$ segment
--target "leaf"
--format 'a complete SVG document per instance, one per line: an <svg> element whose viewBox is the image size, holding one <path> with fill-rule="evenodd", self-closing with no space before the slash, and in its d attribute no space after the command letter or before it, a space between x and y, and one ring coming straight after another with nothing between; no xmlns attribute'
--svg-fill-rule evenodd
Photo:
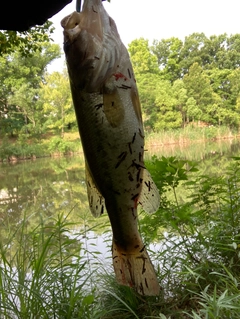
<svg viewBox="0 0 240 319"><path fill-rule="evenodd" d="M174 174L176 171L173 167L166 167L166 171L170 172Z"/></svg>
<svg viewBox="0 0 240 319"><path fill-rule="evenodd" d="M88 295L84 297L82 301L82 305L84 306L88 306L92 304L94 301L94 295Z"/></svg>

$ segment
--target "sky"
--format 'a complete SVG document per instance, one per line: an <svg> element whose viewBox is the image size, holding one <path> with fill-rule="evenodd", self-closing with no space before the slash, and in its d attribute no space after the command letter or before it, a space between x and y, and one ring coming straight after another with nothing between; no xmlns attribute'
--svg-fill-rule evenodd
<svg viewBox="0 0 240 319"><path fill-rule="evenodd" d="M222 33L233 34L240 33L240 0L144 0L111 0L110 4L106 1L103 3L108 13L116 22L121 39L126 46L132 41L141 37L148 39L150 44L155 39L160 40L172 37L176 37L182 40L187 36L195 32L203 32L206 36L224 34ZM52 37L54 41L62 47L63 39L62 29L60 22L65 16L71 13L75 10L76 1L75 0L50 19L53 22L56 29ZM56 71L61 71L64 64L64 57L52 63L49 68L49 72Z"/></svg>

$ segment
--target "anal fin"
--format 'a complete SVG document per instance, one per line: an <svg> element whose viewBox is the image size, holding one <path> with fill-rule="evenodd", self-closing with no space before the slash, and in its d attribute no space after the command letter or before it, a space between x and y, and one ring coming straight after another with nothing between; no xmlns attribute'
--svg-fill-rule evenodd
<svg viewBox="0 0 240 319"><path fill-rule="evenodd" d="M159 207L160 201L160 196L159 191L150 174L147 169L143 170L142 180L143 178L142 184L142 188L141 193L139 197L138 202L143 208L147 213L153 213L157 211Z"/></svg>

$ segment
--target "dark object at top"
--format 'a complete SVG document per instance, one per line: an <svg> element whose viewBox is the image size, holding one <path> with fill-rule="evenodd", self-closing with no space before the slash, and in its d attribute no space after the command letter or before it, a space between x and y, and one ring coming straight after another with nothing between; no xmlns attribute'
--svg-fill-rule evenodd
<svg viewBox="0 0 240 319"><path fill-rule="evenodd" d="M41 25L45 23L47 19L51 18L54 15L61 10L68 4L73 0L42 0L38 1L30 0L5 0L1 2L0 19L0 30L5 30L26 31L31 27L37 25Z"/></svg>

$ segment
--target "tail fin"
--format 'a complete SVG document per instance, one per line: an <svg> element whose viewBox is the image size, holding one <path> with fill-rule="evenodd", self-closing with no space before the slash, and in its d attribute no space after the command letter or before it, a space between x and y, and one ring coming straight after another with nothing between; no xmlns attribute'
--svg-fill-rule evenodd
<svg viewBox="0 0 240 319"><path fill-rule="evenodd" d="M160 292L160 288L154 268L146 250L145 247L141 250L136 250L129 252L125 252L120 249L113 241L113 264L116 277L118 283L127 286L129 286L136 290L139 294L143 295L152 296L157 296Z"/></svg>

